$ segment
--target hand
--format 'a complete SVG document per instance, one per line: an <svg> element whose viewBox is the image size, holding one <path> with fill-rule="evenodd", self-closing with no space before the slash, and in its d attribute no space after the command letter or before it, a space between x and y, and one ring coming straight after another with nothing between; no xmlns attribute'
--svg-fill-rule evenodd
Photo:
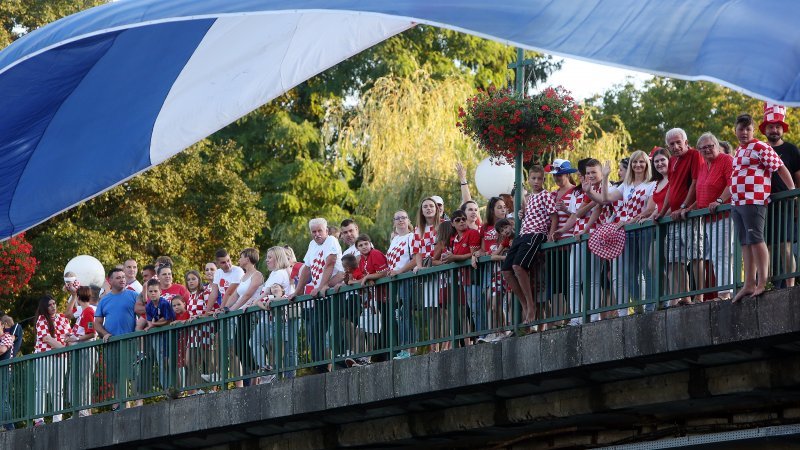
<svg viewBox="0 0 800 450"><path fill-rule="evenodd" d="M108 333L104 336L103 337L103 341L104 343L108 342L108 340L113 336L109 333Z"/></svg>
<svg viewBox="0 0 800 450"><path fill-rule="evenodd" d="M610 161L608 160L607 159L602 167L601 172L603 176L604 180L608 178L611 172L611 168Z"/></svg>
<svg viewBox="0 0 800 450"><path fill-rule="evenodd" d="M391 270L387 272L385 276L388 277L393 277L397 275L397 272L393 271L395 270Z"/></svg>
<svg viewBox="0 0 800 450"><path fill-rule="evenodd" d="M473 254L471 258L471 266L475 269L477 269L477 265L478 257L476 254Z"/></svg>
<svg viewBox="0 0 800 450"><path fill-rule="evenodd" d="M584 179L581 183L582 190L585 192L589 192L592 187L592 183Z"/></svg>
<svg viewBox="0 0 800 450"><path fill-rule="evenodd" d="M262 301L264 305L265 306L267 311L271 310L270 309L271 301L271 299L266 299L268 300Z"/></svg>
<svg viewBox="0 0 800 450"><path fill-rule="evenodd" d="M463 165L459 160L457 163L456 161L455 167L457 174L461 183L465 183L467 181L466 178L466 170Z"/></svg>
<svg viewBox="0 0 800 450"><path fill-rule="evenodd" d="M320 293L320 289L315 287L311 290L310 295L313 297L317 297Z"/></svg>
<svg viewBox="0 0 800 450"><path fill-rule="evenodd" d="M555 203L557 204L555 206L557 210L565 212L567 211L567 207L568 205L562 200L559 201Z"/></svg>
<svg viewBox="0 0 800 450"><path fill-rule="evenodd" d="M297 291L294 292L286 297L288 301L295 301L295 299L297 295Z"/></svg>
<svg viewBox="0 0 800 450"><path fill-rule="evenodd" d="M549 242L554 242L555 238L555 233L551 232L552 233L548 233L547 240Z"/></svg>
<svg viewBox="0 0 800 450"><path fill-rule="evenodd" d="M708 208L711 213L714 213L716 209L719 205L719 203L717 203L716 201L714 202L709 203Z"/></svg>
<svg viewBox="0 0 800 450"><path fill-rule="evenodd" d="M683 219L683 214L682 214L684 210L683 209L679 209L675 211L673 211L670 215L670 217L675 221L679 221Z"/></svg>
<svg viewBox="0 0 800 450"><path fill-rule="evenodd" d="M417 274L420 268L419 266L415 266L412 270L413 273L416 274Z"/></svg>

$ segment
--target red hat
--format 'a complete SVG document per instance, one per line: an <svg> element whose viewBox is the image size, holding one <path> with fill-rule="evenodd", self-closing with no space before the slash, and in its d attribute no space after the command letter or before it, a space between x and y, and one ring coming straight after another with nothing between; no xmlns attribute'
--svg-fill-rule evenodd
<svg viewBox="0 0 800 450"><path fill-rule="evenodd" d="M622 254L625 242L625 233L624 229L619 227L614 223L607 223L597 227L597 228L591 235L588 244L590 251L597 256L606 260L611 260L617 258Z"/></svg>
<svg viewBox="0 0 800 450"><path fill-rule="evenodd" d="M786 109L784 106L769 102L765 102L764 107L764 115L762 123L758 126L762 134L765 134L765 128L768 123L779 123L782 125L784 133L789 131L789 126L784 122L786 114Z"/></svg>

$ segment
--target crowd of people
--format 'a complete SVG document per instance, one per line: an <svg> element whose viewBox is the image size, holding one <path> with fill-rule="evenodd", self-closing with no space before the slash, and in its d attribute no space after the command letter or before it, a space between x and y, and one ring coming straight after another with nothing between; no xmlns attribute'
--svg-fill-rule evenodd
<svg viewBox="0 0 800 450"><path fill-rule="evenodd" d="M262 312L257 320L237 320L227 336L205 323L179 336L177 355L142 347L135 357L156 359L162 388L166 388L165 367L176 363L188 387L220 380L219 369L212 360L225 356L238 385L270 381L269 377L246 376L270 371L277 360L268 341L274 333L273 301L282 300L283 347L281 367L297 367L301 352L316 365L311 369L324 373L333 343L332 325L341 326L341 345L336 344L348 367L448 348L447 344L412 347L422 337L447 336L451 321L438 319L452 289L457 291L462 319L458 333L472 333L463 344L503 340L511 335L510 326L523 324L525 333L539 331L538 322L547 317L573 315L566 325L581 324L587 292L597 320L628 313L627 305L647 297L648 281L663 275L673 293L701 290L712 280L719 287L733 284L732 246L734 231L741 245L745 282L734 298L730 289L715 293L718 299L739 299L764 293L769 275L769 251L764 239L769 194L794 188L800 180L800 151L782 138L788 130L783 106L768 104L759 129L768 142L756 140L754 118L744 113L734 120L738 149L726 148L713 133L703 133L692 147L684 130L674 127L665 134L665 147L635 152L620 162L619 183L610 183L611 163L589 158L575 164L560 158L545 167L531 166L520 212L521 228L514 230L513 197L505 194L489 199L482 218L479 204L471 197L464 167L457 165L463 204L447 216L443 199L435 195L423 199L411 215L405 209L394 212L389 248L380 250L351 218L331 227L324 218L313 218L308 225L311 239L301 262L287 245L268 248L263 262L268 274L259 271L260 251L252 247L239 251L237 265L223 248L201 270L183 273L183 284L176 282L171 258L163 256L140 270L133 258L110 270L103 290L81 285L75 273L64 273L64 290L70 295L64 313L59 313L55 298L43 296L37 310L35 353L40 353L95 339L107 340L138 330L146 332L208 316L218 316L255 306ZM566 249L556 264L539 253L541 244L600 233L613 233L628 224L642 223L664 217L693 223L667 229L664 274L653 274L654 229L643 226L628 232L621 254L610 256ZM36 374L37 404L50 394L53 412L62 409L67 364L42 363ZM394 291L396 310L387 310L388 285L373 282L407 273L432 273L425 268L466 260L472 264L459 266L456 287L443 275L431 275L415 283L405 276ZM795 269L791 245L796 225L778 217L769 222L781 230L776 251L790 273ZM0 361L10 357L18 350L21 336L8 316L1 318L5 332L0 338ZM332 324L325 294L351 285L362 286L364 291L345 290L339 297L343 304L340 324ZM9 417L8 368L0 373L0 384L4 385L3 418ZM712 213L702 221L686 220L689 211L706 208ZM673 298L668 307L705 300L703 295ZM386 353L390 327L401 349L392 355ZM492 272L475 273L481 256L490 256ZM228 345L228 355L213 354L223 338L245 345ZM511 303L518 301L520 323L512 324ZM730 215L715 210L727 202L733 206ZM546 177L551 175L556 190L544 189ZM370 357L350 358L349 354L371 353ZM302 333L308 349L297 346Z"/></svg>

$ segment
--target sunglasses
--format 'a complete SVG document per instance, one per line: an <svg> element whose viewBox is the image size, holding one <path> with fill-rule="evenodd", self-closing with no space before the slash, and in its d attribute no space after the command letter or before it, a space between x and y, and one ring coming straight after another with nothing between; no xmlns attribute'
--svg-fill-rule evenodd
<svg viewBox="0 0 800 450"><path fill-rule="evenodd" d="M458 223L466 221L466 218L463 217L453 218L452 221L454 223Z"/></svg>

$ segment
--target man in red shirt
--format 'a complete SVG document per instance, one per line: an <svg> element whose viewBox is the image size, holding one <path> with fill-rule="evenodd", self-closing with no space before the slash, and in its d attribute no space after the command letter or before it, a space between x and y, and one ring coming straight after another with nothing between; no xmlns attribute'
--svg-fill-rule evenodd
<svg viewBox="0 0 800 450"><path fill-rule="evenodd" d="M703 156L704 162L701 166L697 181L697 201L695 206L699 209L708 208L712 213L721 204L728 202L730 198L730 179L733 169L733 157L722 152L717 138L711 133L707 132L700 136L696 146ZM706 259L711 261L717 286L721 286L733 283L732 272L732 234L728 220L719 220L726 218L728 214L719 214L708 217L705 226L705 253ZM719 293L719 298L723 300L730 300L731 290L726 290Z"/></svg>
<svg viewBox="0 0 800 450"><path fill-rule="evenodd" d="M659 212L658 218L663 217L669 210L672 221L680 221L686 219L686 213L694 209L695 203L697 180L703 159L699 152L689 146L687 135L683 129L673 128L666 133L665 141L672 155L670 159L668 177L670 182L666 196L664 210ZM704 288L703 241L700 228L702 221L695 219L686 224L673 224L669 226L667 237L667 247L666 256L669 269L671 284L669 294L689 291L689 282L686 264L690 261L695 281L695 288ZM673 300L672 305L692 303L688 297Z"/></svg>

